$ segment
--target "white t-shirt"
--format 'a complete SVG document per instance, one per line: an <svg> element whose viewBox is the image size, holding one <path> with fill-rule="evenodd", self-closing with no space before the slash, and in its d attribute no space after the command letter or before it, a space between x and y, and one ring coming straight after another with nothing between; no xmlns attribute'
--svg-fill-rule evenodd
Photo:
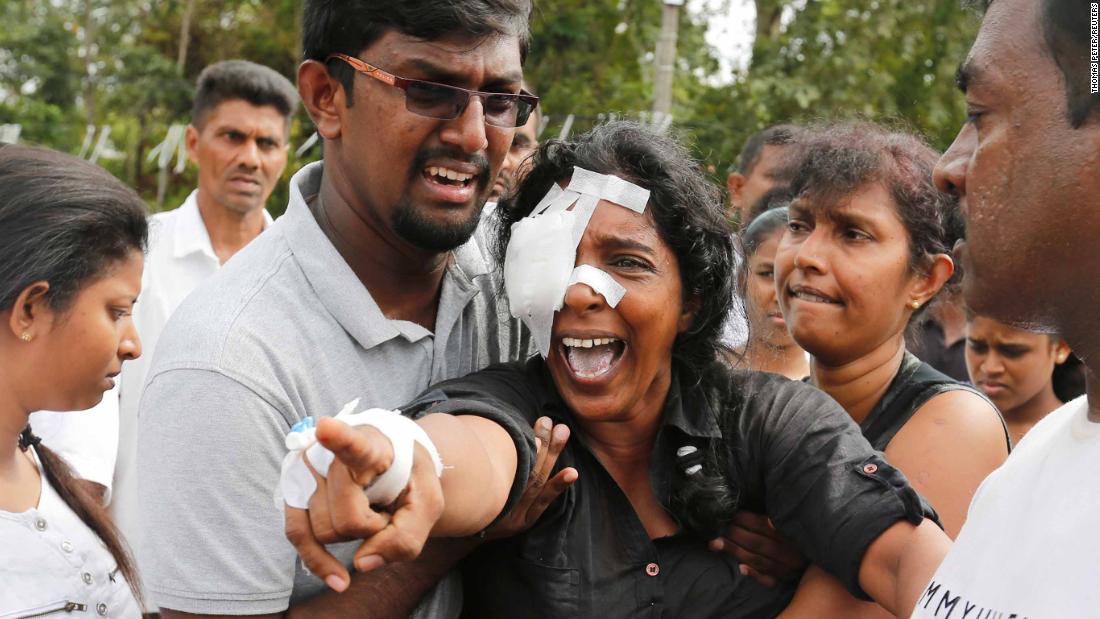
<svg viewBox="0 0 1100 619"><path fill-rule="evenodd" d="M983 482L972 501L966 521L952 549L926 589L912 615L912 619L984 619L988 617L1026 619L1079 619L1100 618L1100 424L1088 421L1086 397L1070 401L1034 426L1006 461Z"/></svg>
<svg viewBox="0 0 1100 619"><path fill-rule="evenodd" d="M114 617L132 618L141 615L127 583L118 571L116 562L99 537L69 508L41 473L41 493L38 506L19 513L0 511L0 606L0 618L46 615L52 610L57 616Z"/></svg>

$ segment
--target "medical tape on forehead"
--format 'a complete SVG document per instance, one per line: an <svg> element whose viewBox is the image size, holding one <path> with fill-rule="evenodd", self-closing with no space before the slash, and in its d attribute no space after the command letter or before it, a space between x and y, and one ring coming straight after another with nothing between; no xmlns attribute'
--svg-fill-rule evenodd
<svg viewBox="0 0 1100 619"><path fill-rule="evenodd" d="M615 203L638 213L643 214L651 192L616 176L596 173L579 167L574 167L574 172L567 190Z"/></svg>
<svg viewBox="0 0 1100 619"><path fill-rule="evenodd" d="M645 209L650 195L649 191L615 176L597 173L575 166L570 183L564 190L555 183L527 217L513 224L504 267L505 286L511 315L525 321L543 358L548 357L554 313L562 307L567 289L576 282L589 285L594 291L604 296L610 306L615 307L626 292L608 273L586 264L575 268L577 247L600 200L609 201L641 214Z"/></svg>

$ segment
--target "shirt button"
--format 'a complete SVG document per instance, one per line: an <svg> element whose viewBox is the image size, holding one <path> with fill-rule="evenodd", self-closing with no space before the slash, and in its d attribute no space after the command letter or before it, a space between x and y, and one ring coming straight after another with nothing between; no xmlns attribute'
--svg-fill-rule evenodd
<svg viewBox="0 0 1100 619"><path fill-rule="evenodd" d="M35 522L35 526L37 530L41 531L45 531L47 529L48 525L46 520L42 518L38 518Z"/></svg>
<svg viewBox="0 0 1100 619"><path fill-rule="evenodd" d="M869 475L876 473L878 469L877 465L872 463L867 463L863 468L864 472Z"/></svg>
<svg viewBox="0 0 1100 619"><path fill-rule="evenodd" d="M74 546L70 541L62 541L61 547L64 552L69 553L73 552Z"/></svg>
<svg viewBox="0 0 1100 619"><path fill-rule="evenodd" d="M656 563L649 563L645 569L647 575L652 576L657 576L660 571L659 565Z"/></svg>
<svg viewBox="0 0 1100 619"><path fill-rule="evenodd" d="M93 581L91 573L85 572L82 575L82 579L85 584L90 585L91 585Z"/></svg>
<svg viewBox="0 0 1100 619"><path fill-rule="evenodd" d="M105 603L99 603L96 608L98 614L102 616L107 616L107 607Z"/></svg>

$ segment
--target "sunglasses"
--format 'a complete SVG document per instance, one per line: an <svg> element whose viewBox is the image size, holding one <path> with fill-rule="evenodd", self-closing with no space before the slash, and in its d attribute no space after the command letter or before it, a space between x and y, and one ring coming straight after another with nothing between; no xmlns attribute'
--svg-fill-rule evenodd
<svg viewBox="0 0 1100 619"><path fill-rule="evenodd" d="M354 57L339 53L334 53L327 57L326 62L336 59L344 61L358 72L372 77L386 84L405 91L406 110L418 115L439 120L453 120L464 112L473 96L481 98L485 122L490 125L506 128L515 128L525 125L539 101L538 97L525 93L516 94L481 92L433 82L404 78L394 75Z"/></svg>

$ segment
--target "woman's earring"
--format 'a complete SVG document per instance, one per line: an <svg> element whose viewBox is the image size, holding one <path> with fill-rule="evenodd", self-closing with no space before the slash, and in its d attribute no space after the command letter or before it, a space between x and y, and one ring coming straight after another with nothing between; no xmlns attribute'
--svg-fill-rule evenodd
<svg viewBox="0 0 1100 619"><path fill-rule="evenodd" d="M918 300L911 300L908 305L911 309L916 310L920 308L922 303Z"/></svg>
<svg viewBox="0 0 1100 619"><path fill-rule="evenodd" d="M25 342L31 342L33 338L33 337L30 332L23 332L20 337L21 340Z"/></svg>

